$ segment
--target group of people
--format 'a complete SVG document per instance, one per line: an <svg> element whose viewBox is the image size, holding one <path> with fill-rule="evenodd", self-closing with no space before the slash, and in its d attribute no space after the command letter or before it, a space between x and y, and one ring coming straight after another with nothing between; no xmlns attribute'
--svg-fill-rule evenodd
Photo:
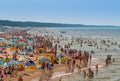
<svg viewBox="0 0 120 81"><path fill-rule="evenodd" d="M10 78L8 77L12 78L17 77L17 71L18 73L16 66L12 65L10 66L5 68L1 67L0 70L0 79L3 80L3 78L6 79Z"/></svg>
<svg viewBox="0 0 120 81"><path fill-rule="evenodd" d="M53 72L54 70L54 64L49 62L50 61L45 61L47 62L42 62L41 67L42 73L45 73L46 71L46 70L50 72Z"/></svg>
<svg viewBox="0 0 120 81"><path fill-rule="evenodd" d="M87 67L89 62L91 65L92 58L92 54L88 53L90 52L78 50L77 49L73 49L70 47L74 44L72 43L78 43L82 48L83 44L88 44L88 46L89 46L93 45L98 47L98 43L94 41L88 40L84 40L81 38L79 38L75 40L71 39L73 40L67 44L63 45L65 46L60 45L60 42L62 41L66 41L70 40L68 38L58 39L60 38L54 39L53 36L49 37L48 35L43 36L28 34L26 29L26 31L15 31L11 33L12 32L9 32L5 34L2 35L2 37L4 37L8 40L15 39L21 41L25 43L25 45L21 45L21 46L19 45L13 46L17 48L17 50L15 54L13 54L13 59L17 60L17 54L20 52L32 52L32 54L37 55L37 54L41 54L43 51L49 53L54 53L56 56L57 51L60 50L63 55L66 55L71 58L67 58L67 60L65 60L61 61L61 59L56 59L60 61L58 63L60 64L62 63L67 65L68 67L69 72L73 73L75 68L77 68L79 73L81 72L81 68L83 67ZM1 81L5 74L6 78L7 78L9 74L11 78L12 77L17 76L17 69L13 65L10 67L8 67L3 70L1 67L0 72ZM45 73L47 69L48 72L53 72L54 70L54 61L48 62L50 61L46 61L41 63L41 67L42 73ZM84 76L88 75L89 77L93 77L94 73L92 69L90 67L87 74L86 70L83 70L83 72ZM106 59L106 65L108 65L111 61L111 55L108 55ZM96 73L98 73L98 63L95 67L96 69ZM23 80L22 76L20 76L18 81L23 81ZM43 48L45 50L39 50L39 48ZM10 36L12 37L7 37L8 34L12 35ZM103 41L104 45L106 42L107 41ZM52 49L50 51L46 50L48 49ZM63 79L61 78L60 78L60 81ZM79 63L76 61L79 60ZM117 45L117 43L114 44ZM94 52L93 50L92 53ZM22 35L22 39L21 37ZM56 41L58 42L55 42Z"/></svg>

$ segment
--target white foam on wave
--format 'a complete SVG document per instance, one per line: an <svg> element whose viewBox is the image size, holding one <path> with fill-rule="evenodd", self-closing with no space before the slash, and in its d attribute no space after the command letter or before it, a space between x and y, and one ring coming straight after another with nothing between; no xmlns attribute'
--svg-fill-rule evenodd
<svg viewBox="0 0 120 81"><path fill-rule="evenodd" d="M52 78L50 79L52 79L63 76L67 75L71 75L73 73L62 73L52 76Z"/></svg>

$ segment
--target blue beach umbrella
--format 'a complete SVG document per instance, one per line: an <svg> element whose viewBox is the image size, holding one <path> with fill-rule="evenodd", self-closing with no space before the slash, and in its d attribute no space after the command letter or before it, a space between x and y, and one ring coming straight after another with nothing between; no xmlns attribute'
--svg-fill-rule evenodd
<svg viewBox="0 0 120 81"><path fill-rule="evenodd" d="M38 60L43 61L48 61L48 58L44 56L42 56L38 58Z"/></svg>
<svg viewBox="0 0 120 81"><path fill-rule="evenodd" d="M3 61L1 59L0 62L0 66L3 65Z"/></svg>
<svg viewBox="0 0 120 81"><path fill-rule="evenodd" d="M19 62L15 60L11 60L10 63L10 65L14 64L15 65L19 63Z"/></svg>
<svg viewBox="0 0 120 81"><path fill-rule="evenodd" d="M26 55L26 52L19 52L20 55Z"/></svg>
<svg viewBox="0 0 120 81"><path fill-rule="evenodd" d="M60 53L57 53L56 56L57 57L61 57L64 56Z"/></svg>

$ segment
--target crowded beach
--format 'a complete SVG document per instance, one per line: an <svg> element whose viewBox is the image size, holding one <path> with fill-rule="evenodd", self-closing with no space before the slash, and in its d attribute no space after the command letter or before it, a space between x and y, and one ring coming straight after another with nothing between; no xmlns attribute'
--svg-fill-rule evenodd
<svg viewBox="0 0 120 81"><path fill-rule="evenodd" d="M74 45L79 45L81 48L85 46L90 47L94 47L102 51L106 51L107 49L108 48L103 48L99 45L98 41L92 40L87 40L81 37L73 38L69 39L69 37L63 35L67 32L61 32L61 35L57 36L55 36L55 34L47 32L41 29L42 32L38 34L38 33L33 34L30 30L34 30L29 28L27 29L20 29L15 28L17 29L9 29L4 32L0 32L0 81L63 81L61 76L66 76L70 75L74 73L79 73L81 77L82 75L83 77L94 78L98 73L99 75L99 68L103 68L108 66L113 62L115 62L115 58L113 58L111 54L109 54L105 57L104 61L100 59L96 58L94 58L94 52L96 51L92 50L88 51L79 49L79 50L74 48ZM120 47L117 43L118 42L112 42L108 40L103 40L99 42L103 45L105 45L108 47L111 45L115 45L119 47Z"/></svg>

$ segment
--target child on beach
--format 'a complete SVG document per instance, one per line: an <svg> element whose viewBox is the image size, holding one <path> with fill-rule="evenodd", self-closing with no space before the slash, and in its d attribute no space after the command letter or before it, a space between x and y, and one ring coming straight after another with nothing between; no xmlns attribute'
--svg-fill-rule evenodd
<svg viewBox="0 0 120 81"><path fill-rule="evenodd" d="M87 74L89 78L93 78L94 74L94 73L91 69L90 67L88 70L88 74Z"/></svg>
<svg viewBox="0 0 120 81"><path fill-rule="evenodd" d="M18 81L23 81L23 79L21 75L18 79Z"/></svg>

